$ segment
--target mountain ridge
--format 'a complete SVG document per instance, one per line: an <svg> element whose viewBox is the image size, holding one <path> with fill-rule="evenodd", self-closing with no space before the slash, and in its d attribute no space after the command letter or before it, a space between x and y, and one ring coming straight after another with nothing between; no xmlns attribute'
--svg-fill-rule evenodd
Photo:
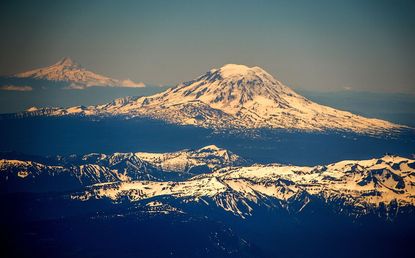
<svg viewBox="0 0 415 258"><path fill-rule="evenodd" d="M348 216L359 216L372 213L385 209L385 211L415 206L415 160L395 156L387 155L380 158L365 160L345 160L330 164L311 167L290 165L272 164L262 165L256 164L244 167L226 167L211 173L198 175L181 182L171 182L135 181L97 184L89 187L83 193L75 194L73 198L83 201L94 199L109 199L117 203L126 198L131 202L136 202L150 200L156 200L160 202L167 197L171 197L183 203L192 203L203 206L212 204L238 217L245 218L256 212L254 206L264 206L269 208L274 205L296 210L298 213L314 199L333 204L332 208L344 213L349 212Z"/></svg>
<svg viewBox="0 0 415 258"><path fill-rule="evenodd" d="M81 155L58 156L45 158L12 154L8 157L0 158L0 184L2 190L7 189L11 191L24 190L25 185L37 189L36 185L40 185L38 191L46 191L51 189L46 182L55 176L65 179L61 188L67 188L66 184L73 188L100 183L137 180L163 181L168 180L182 180L201 173L208 173L227 166L248 165L248 161L229 151L210 144L199 149L188 149L167 153L134 152L105 154L101 153L92 153ZM56 184L51 184L53 188Z"/></svg>
<svg viewBox="0 0 415 258"><path fill-rule="evenodd" d="M74 201L85 201L97 199L106 199L116 203L127 201L132 203L139 202L157 202L179 210L184 205L205 207L204 205L212 206L241 218L248 218L258 209L277 207L299 212L312 202L322 202L338 212L346 212L347 216L360 216L375 212L382 215L393 216L389 211L415 207L415 160L408 158L387 154L381 157L364 160L343 160L325 165L307 166L290 165L273 163L269 164L253 164L226 150L213 145L193 150L185 150L168 153L118 153L108 154L94 153L77 156L55 157L47 162L13 159L0 159L0 181L2 192L35 192L66 191Z"/></svg>

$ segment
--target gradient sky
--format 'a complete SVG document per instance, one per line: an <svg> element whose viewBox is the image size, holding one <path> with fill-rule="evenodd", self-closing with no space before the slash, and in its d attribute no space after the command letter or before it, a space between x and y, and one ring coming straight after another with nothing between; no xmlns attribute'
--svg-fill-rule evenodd
<svg viewBox="0 0 415 258"><path fill-rule="evenodd" d="M213 67L219 67L227 63L237 63L260 66L288 85L297 88L326 91L346 89L381 92L406 92L415 93L415 14L415 1L252 1L96 1L4 1L0 1L0 22L2 30L0 45L0 74L5 75L52 64L64 56L69 56L90 70L116 78L127 78L155 85L173 84L192 79Z"/></svg>

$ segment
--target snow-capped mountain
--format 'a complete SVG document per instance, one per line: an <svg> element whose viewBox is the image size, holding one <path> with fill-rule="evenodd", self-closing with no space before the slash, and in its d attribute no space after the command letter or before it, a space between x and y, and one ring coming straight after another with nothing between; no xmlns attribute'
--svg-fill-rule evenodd
<svg viewBox="0 0 415 258"><path fill-rule="evenodd" d="M146 97L128 97L124 99L119 99L107 104L87 107L58 108L29 110L19 116L42 115L58 116L63 115L108 116L148 117L182 125L193 125L211 128L275 128L312 131L335 130L352 131L362 133L378 133L388 131L398 130L404 127L383 120L367 118L344 111L317 104L303 97L284 85L260 67L249 67L242 65L229 64L217 69L213 69L196 79L182 83L161 93Z"/></svg>
<svg viewBox="0 0 415 258"><path fill-rule="evenodd" d="M52 187L53 190L57 185L68 188L81 187L99 183L139 180L164 181L167 180L182 180L201 173L208 173L214 170L228 166L236 166L249 164L244 159L233 153L227 150L211 145L195 150L186 150L170 153L147 153L143 152L133 153L115 153L110 155L98 153L93 153L80 156L74 155L64 157L58 156L48 160L46 165L40 161L12 159L0 159L0 185L6 186L11 190L20 184L24 184L19 189L24 191L24 187L36 188L47 191ZM52 181L56 181L56 184L47 184ZM9 187L12 183L13 187Z"/></svg>
<svg viewBox="0 0 415 258"><path fill-rule="evenodd" d="M22 78L26 78L47 80L61 82L68 82L69 84L66 88L75 89L82 89L93 86L125 87L145 87L144 83L140 82L139 84L128 79L124 80L120 80L114 79L101 75L95 73L87 70L69 58L65 57L56 63L50 66L29 71L20 73L13 75L13 77Z"/></svg>
<svg viewBox="0 0 415 258"><path fill-rule="evenodd" d="M100 184L91 187L84 193L73 197L77 199L83 200L107 198L117 201L127 197L131 202L170 196L184 203L194 203L206 205L213 202L217 206L238 216L245 217L255 213L255 206L264 206L268 207L277 204L290 209L292 205L300 205L297 209L298 213L314 199L319 199L332 204L339 212L348 210L349 215L360 215L369 213L385 207L415 207L415 160L388 155L381 158L366 160L347 160L323 166L307 167L275 164L267 165L255 165L244 167L227 167L208 174L199 175L182 182L168 182L136 181Z"/></svg>

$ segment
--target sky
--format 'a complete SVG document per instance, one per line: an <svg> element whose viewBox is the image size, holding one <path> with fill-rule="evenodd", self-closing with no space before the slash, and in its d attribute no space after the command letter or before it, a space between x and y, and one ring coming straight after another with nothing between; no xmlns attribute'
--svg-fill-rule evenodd
<svg viewBox="0 0 415 258"><path fill-rule="evenodd" d="M162 1L158 0L146 1L39 1L1 0L0 5L0 24L3 32L0 41L0 75L7 75L52 64L67 55L91 71L121 79L127 78L153 85L171 85L190 80L212 68L232 63L260 66L290 87L315 91L335 91L344 90L403 93L415 93L415 34L415 1L352 0L346 1L225 1Z"/></svg>

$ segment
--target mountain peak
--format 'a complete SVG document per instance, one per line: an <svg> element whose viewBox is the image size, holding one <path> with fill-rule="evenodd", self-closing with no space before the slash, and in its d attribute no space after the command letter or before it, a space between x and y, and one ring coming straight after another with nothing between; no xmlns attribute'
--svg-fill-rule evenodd
<svg viewBox="0 0 415 258"><path fill-rule="evenodd" d="M282 98L285 95L297 95L292 90L282 84L260 67L249 67L245 65L233 64L228 64L218 69L213 69L194 80L180 84L171 90L167 96L163 94L164 102L175 103L182 103L196 101L205 103L215 109L221 110L226 113L234 115L242 110L256 111L251 108L257 109L264 105L271 108L281 105L287 105L286 101Z"/></svg>
<svg viewBox="0 0 415 258"><path fill-rule="evenodd" d="M214 145L207 145L209 146L205 146L199 149L200 150L208 150L217 151L221 149L217 146L215 145Z"/></svg>
<svg viewBox="0 0 415 258"><path fill-rule="evenodd" d="M218 69L213 69L209 71L206 75L208 77L213 77L217 79L225 80L230 81L237 81L242 80L245 82L273 83L280 84L275 78L260 67L256 66L252 67L240 64L227 64Z"/></svg>
<svg viewBox="0 0 415 258"><path fill-rule="evenodd" d="M64 57L53 65L16 74L13 76L20 78L25 78L40 79L52 81L65 82L69 83L68 89L84 89L88 87L97 86L122 87L145 87L145 83L137 83L130 80L119 80L95 73L84 68L69 57Z"/></svg>
<svg viewBox="0 0 415 258"><path fill-rule="evenodd" d="M67 67L72 67L74 66L79 67L80 65L72 60L70 57L64 57L55 64L56 65Z"/></svg>
<svg viewBox="0 0 415 258"><path fill-rule="evenodd" d="M235 64L227 64L223 66L218 70L220 72L223 77L242 76L265 74L270 75L267 73L261 68L257 66L251 67L245 66L247 65Z"/></svg>
<svg viewBox="0 0 415 258"><path fill-rule="evenodd" d="M226 76L239 75L243 75L247 74L250 70L250 68L249 67L245 65L235 64L227 64L223 66L219 69L219 70L222 75L226 77Z"/></svg>

